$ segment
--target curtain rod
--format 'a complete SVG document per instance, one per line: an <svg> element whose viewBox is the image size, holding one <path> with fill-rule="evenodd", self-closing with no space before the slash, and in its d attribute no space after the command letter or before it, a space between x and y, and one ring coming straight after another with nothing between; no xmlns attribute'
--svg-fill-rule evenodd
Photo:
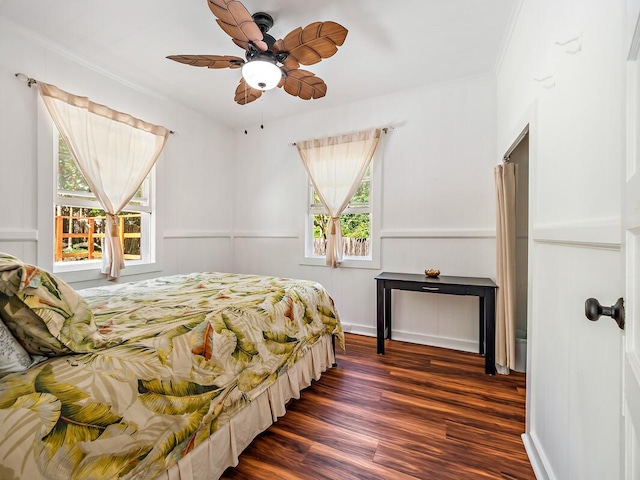
<svg viewBox="0 0 640 480"><path fill-rule="evenodd" d="M26 82L27 86L31 88L33 84L37 84L39 82L34 78L30 77L25 74L18 72L20 73L15 73L15 77L22 81ZM176 132L172 130L168 130L170 134L175 134Z"/></svg>
<svg viewBox="0 0 640 480"><path fill-rule="evenodd" d="M397 128L398 127L394 126L390 125L390 126L381 127L380 130L385 134L387 134L389 130L393 130ZM295 146L298 144L295 142L291 142L293 143L289 143L288 146L293 147L291 146Z"/></svg>
<svg viewBox="0 0 640 480"><path fill-rule="evenodd" d="M510 162L511 155L513 152L528 133L529 131L529 127L528 123L523 130L518 136L503 156L503 162L506 163Z"/></svg>
<svg viewBox="0 0 640 480"><path fill-rule="evenodd" d="M30 89L33 84L37 84L37 80L22 73L17 73L16 72L15 77L22 81L26 81L28 88L29 86Z"/></svg>

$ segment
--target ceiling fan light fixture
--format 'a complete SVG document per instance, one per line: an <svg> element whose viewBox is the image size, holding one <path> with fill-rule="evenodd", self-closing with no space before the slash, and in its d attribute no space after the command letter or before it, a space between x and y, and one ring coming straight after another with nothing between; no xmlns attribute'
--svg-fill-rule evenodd
<svg viewBox="0 0 640 480"><path fill-rule="evenodd" d="M247 83L250 87L264 91L275 88L279 83L282 77L282 71L274 62L261 56L245 63L242 67L242 75Z"/></svg>
<svg viewBox="0 0 640 480"><path fill-rule="evenodd" d="M241 67L242 78L235 90L234 101L240 105L245 105L259 99L265 91L282 85L286 93L304 100L321 98L326 95L327 86L323 79L310 72L299 67L303 65L313 65L323 59L333 56L344 42L348 33L346 28L334 21L314 22L304 27L295 28L284 37L277 40L267 33L273 25L273 17L265 12L257 12L252 16L240 0L209 0L208 5L222 30L230 36L235 44L245 51L245 59L232 55L170 55L168 59L191 66L219 69L227 68L234 69Z"/></svg>

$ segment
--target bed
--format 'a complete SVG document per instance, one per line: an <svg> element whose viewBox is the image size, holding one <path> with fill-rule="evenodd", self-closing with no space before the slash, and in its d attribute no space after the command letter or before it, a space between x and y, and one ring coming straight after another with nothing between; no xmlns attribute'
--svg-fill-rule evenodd
<svg viewBox="0 0 640 480"><path fill-rule="evenodd" d="M191 480L219 478L227 467L237 465L238 456L254 437L285 413L285 404L334 364L335 339L344 347L341 325L331 297L320 284L310 281L225 273L193 273L76 291L52 274L0 252L0 468L0 479L142 479Z"/></svg>

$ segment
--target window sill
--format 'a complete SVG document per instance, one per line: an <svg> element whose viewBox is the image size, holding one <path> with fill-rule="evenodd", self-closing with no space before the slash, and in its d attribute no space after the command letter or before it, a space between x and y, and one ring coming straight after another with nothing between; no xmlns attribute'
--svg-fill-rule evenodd
<svg viewBox="0 0 640 480"><path fill-rule="evenodd" d="M338 268L350 268L365 269L380 270L380 262L376 259L357 259L347 258L341 263ZM299 263L300 265L307 266L314 266L332 268L327 265L325 257L304 257Z"/></svg>
<svg viewBox="0 0 640 480"><path fill-rule="evenodd" d="M68 283L73 283L100 280L105 280L105 275L100 273L101 265L101 260L94 262L88 262L82 265L75 265L71 266L56 264L54 266L54 273ZM120 278L130 276L162 272L162 268L160 264L156 262L154 263L141 263L129 264L120 272Z"/></svg>

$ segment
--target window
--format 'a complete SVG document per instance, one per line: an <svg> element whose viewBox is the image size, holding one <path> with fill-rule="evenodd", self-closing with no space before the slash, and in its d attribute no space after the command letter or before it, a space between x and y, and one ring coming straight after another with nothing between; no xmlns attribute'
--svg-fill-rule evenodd
<svg viewBox="0 0 640 480"><path fill-rule="evenodd" d="M56 270L83 269L96 265L97 269L102 256L102 244L105 233L105 213L97 199L92 193L82 174L76 165L63 138L57 134L58 141L56 178L57 176L57 191L54 208L54 259ZM126 263L150 263L152 259L152 229L151 220L153 209L152 182L154 171L153 169L119 217L120 239Z"/></svg>
<svg viewBox="0 0 640 480"><path fill-rule="evenodd" d="M340 217L343 240L343 255L345 260L349 259L356 260L360 259L371 260L371 218L372 214L371 197L371 166L369 166L359 187L351 199L349 204ZM312 184L310 182L309 191L308 225L307 234L308 242L306 251L308 257L324 257L326 246L326 228L330 218Z"/></svg>

